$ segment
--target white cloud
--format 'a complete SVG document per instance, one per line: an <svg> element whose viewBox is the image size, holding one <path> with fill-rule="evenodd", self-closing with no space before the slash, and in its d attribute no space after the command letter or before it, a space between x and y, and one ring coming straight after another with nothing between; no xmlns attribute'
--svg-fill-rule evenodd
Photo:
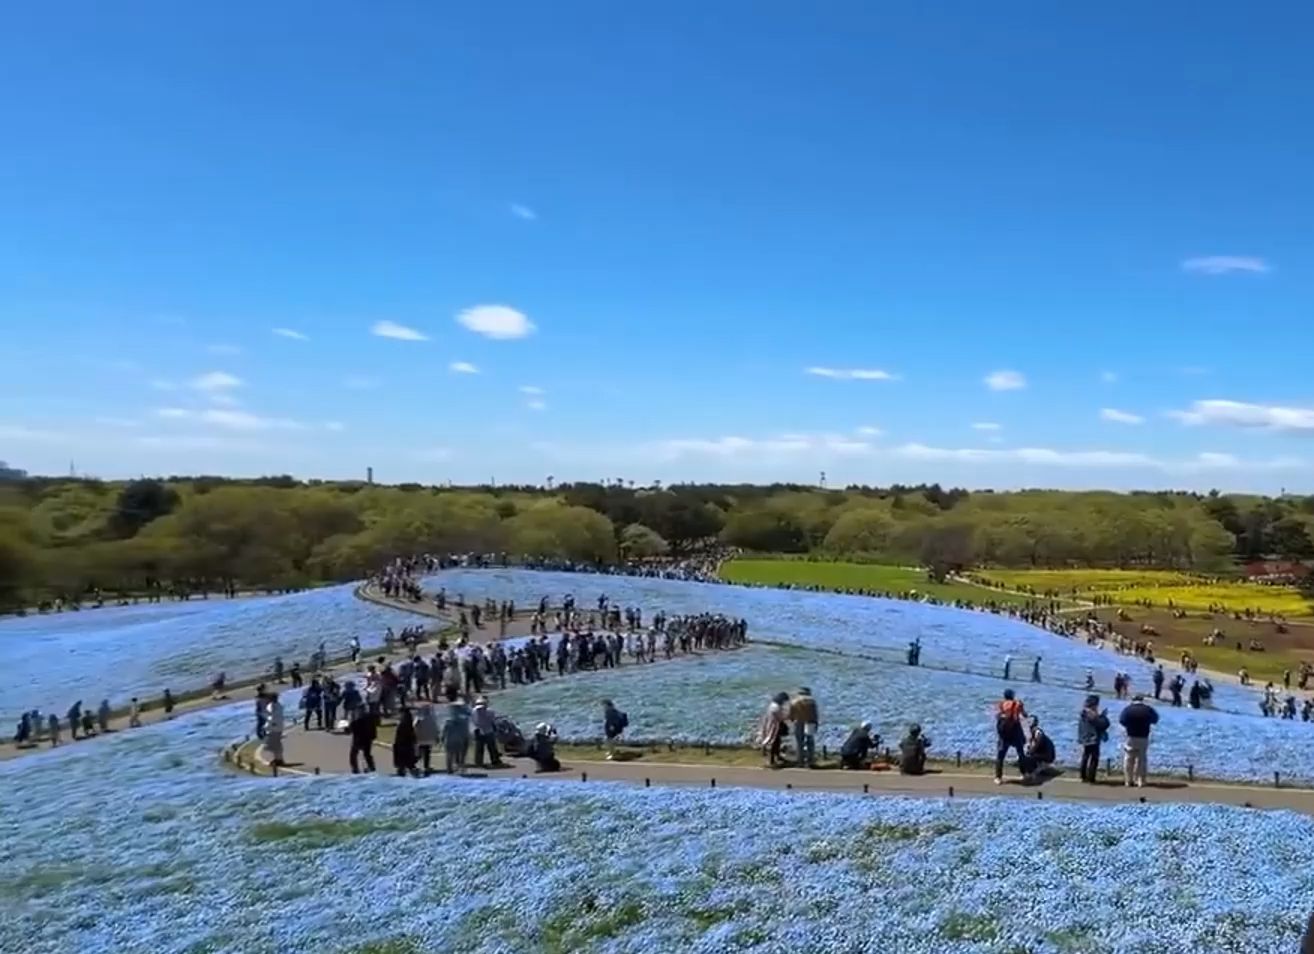
<svg viewBox="0 0 1314 954"><path fill-rule="evenodd" d="M378 387L380 383L376 378L363 375L349 375L343 380L343 384L346 388L354 390L370 390Z"/></svg>
<svg viewBox="0 0 1314 954"><path fill-rule="evenodd" d="M508 208L512 215L526 221L535 221L538 217L535 211L527 206L517 203L511 203Z"/></svg>
<svg viewBox="0 0 1314 954"><path fill-rule="evenodd" d="M519 389L522 394L536 396L546 394L545 390L541 387L529 385L522 385Z"/></svg>
<svg viewBox="0 0 1314 954"><path fill-rule="evenodd" d="M221 343L208 345L205 350L212 355L221 356L233 356L241 354L242 350L239 346Z"/></svg>
<svg viewBox="0 0 1314 954"><path fill-rule="evenodd" d="M304 342L309 340L309 336L299 331L284 327L272 328L272 334L291 340Z"/></svg>
<svg viewBox="0 0 1314 954"><path fill-rule="evenodd" d="M480 305L464 310L457 315L456 320L467 329L476 333L495 340L507 340L523 338L533 333L537 329L524 313L508 306L496 305Z"/></svg>
<svg viewBox="0 0 1314 954"><path fill-rule="evenodd" d="M1101 382L1107 384L1113 384L1118 382L1119 378L1118 374L1115 372L1106 370L1101 372L1100 377Z"/></svg>
<svg viewBox="0 0 1314 954"><path fill-rule="evenodd" d="M862 436L869 437L879 437L884 433L881 428L873 426L861 426L856 429L856 433Z"/></svg>
<svg viewBox="0 0 1314 954"><path fill-rule="evenodd" d="M299 422L284 418L263 417L246 411L228 410L214 408L197 411L173 407L157 409L156 415L162 419L192 421L217 427L228 430L241 431L303 430L306 426Z"/></svg>
<svg viewBox="0 0 1314 954"><path fill-rule="evenodd" d="M535 398L527 401L525 406L529 409L535 411L542 411L546 410L547 406L546 402L541 399Z"/></svg>
<svg viewBox="0 0 1314 954"><path fill-rule="evenodd" d="M1271 271L1269 264L1262 258L1250 256L1215 255L1187 259L1181 262L1181 267L1185 272L1208 275L1223 275L1237 272L1262 274Z"/></svg>
<svg viewBox="0 0 1314 954"><path fill-rule="evenodd" d="M417 330L389 320L384 320L375 323L370 329L371 333L375 336L396 340L419 342L428 340L428 336Z"/></svg>
<svg viewBox="0 0 1314 954"><path fill-rule="evenodd" d="M772 457L824 453L854 456L872 453L876 448L872 443L837 434L781 434L763 438L750 438L739 436L727 436L711 439L666 439L646 445L645 452L666 460L673 460L687 456L737 457Z"/></svg>
<svg viewBox="0 0 1314 954"><path fill-rule="evenodd" d="M1192 473L1210 470L1263 470L1298 469L1305 466L1305 462L1291 458L1246 461L1229 454L1205 452L1181 459L1161 459L1143 453L1103 450L1060 450L1045 448L987 449L979 448L940 448L917 444L906 444L894 450L896 456L919 461L952 462L986 464L1021 464L1060 468L1125 468L1154 470L1172 473Z"/></svg>
<svg viewBox="0 0 1314 954"><path fill-rule="evenodd" d="M839 380L866 380L889 381L898 380L898 376L881 369L864 369L860 368L846 369L816 366L806 367L805 374Z"/></svg>
<svg viewBox="0 0 1314 954"><path fill-rule="evenodd" d="M998 370L987 375L984 379L985 386L993 391L1004 391L1019 390L1025 388L1027 384L1026 378L1021 373L1011 370Z"/></svg>
<svg viewBox="0 0 1314 954"><path fill-rule="evenodd" d="M242 380L231 374L221 371L212 371L192 379L190 385L193 389L207 393L228 391L242 386Z"/></svg>
<svg viewBox="0 0 1314 954"><path fill-rule="evenodd" d="M0 425L0 440L7 440L36 443L57 443L65 440L66 436L57 432L31 428L20 425Z"/></svg>
<svg viewBox="0 0 1314 954"><path fill-rule="evenodd" d="M1105 421L1115 423L1130 425L1138 425L1144 423L1144 417L1136 414L1112 408L1102 408L1100 411L1100 418Z"/></svg>
<svg viewBox="0 0 1314 954"><path fill-rule="evenodd" d="M1184 424L1195 426L1226 426L1305 434L1314 434L1314 408L1308 408L1257 404L1218 399L1195 401L1188 410L1169 411L1168 415Z"/></svg>
<svg viewBox="0 0 1314 954"><path fill-rule="evenodd" d="M993 422L976 422L970 425L972 429L982 432L997 432L1003 428L1000 424Z"/></svg>
<svg viewBox="0 0 1314 954"><path fill-rule="evenodd" d="M449 370L454 373L471 374L479 374L479 369L471 363L463 361L454 361L449 364Z"/></svg>

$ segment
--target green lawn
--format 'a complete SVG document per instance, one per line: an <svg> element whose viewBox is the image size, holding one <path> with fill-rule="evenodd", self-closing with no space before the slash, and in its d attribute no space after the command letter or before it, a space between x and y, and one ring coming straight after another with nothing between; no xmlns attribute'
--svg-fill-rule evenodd
<svg viewBox="0 0 1314 954"><path fill-rule="evenodd" d="M945 601L966 600L975 603L993 602L1025 604L1028 598L999 592L969 584L929 582L924 570L885 565L811 561L734 559L722 567L721 576L730 582L775 585L783 583L820 587L832 590L864 589L899 594L915 591Z"/></svg>

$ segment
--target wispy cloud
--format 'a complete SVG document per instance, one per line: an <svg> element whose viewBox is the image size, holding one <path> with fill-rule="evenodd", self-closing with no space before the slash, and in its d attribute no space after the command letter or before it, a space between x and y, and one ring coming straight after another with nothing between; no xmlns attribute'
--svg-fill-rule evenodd
<svg viewBox="0 0 1314 954"><path fill-rule="evenodd" d="M219 343L217 344L211 344L206 347L206 351L210 354L218 356L233 356L241 354L242 350L238 345Z"/></svg>
<svg viewBox="0 0 1314 954"><path fill-rule="evenodd" d="M526 221L535 221L538 217L534 210L525 205L517 203L510 203L509 210L513 216Z"/></svg>
<svg viewBox="0 0 1314 954"><path fill-rule="evenodd" d="M189 382L190 387L195 390L207 393L224 392L241 387L243 383L241 379L227 372L221 371L213 371L200 375Z"/></svg>
<svg viewBox="0 0 1314 954"><path fill-rule="evenodd" d="M1194 401L1188 410L1168 411L1168 415L1184 424L1192 426L1221 426L1265 430L1301 434L1314 434L1314 408L1259 404L1220 399Z"/></svg>
<svg viewBox="0 0 1314 954"><path fill-rule="evenodd" d="M343 379L343 385L347 388L353 390L370 390L378 387L380 383L378 379L364 375L352 374Z"/></svg>
<svg viewBox="0 0 1314 954"><path fill-rule="evenodd" d="M1146 469L1177 473L1194 473L1213 470L1270 470L1297 469L1305 466L1305 462L1291 458L1246 461L1229 454L1204 452L1186 458L1172 459L1157 458L1143 453L1107 450L1064 450L1045 448L984 449L976 448L939 448L915 443L901 446L893 453L902 458L923 461L987 464L1020 464L1059 468L1079 467L1083 468Z"/></svg>
<svg viewBox="0 0 1314 954"><path fill-rule="evenodd" d="M540 398L532 398L526 402L526 406L529 410L538 411L542 411L546 410L547 406L546 402Z"/></svg>
<svg viewBox="0 0 1314 954"><path fill-rule="evenodd" d="M1100 417L1103 421L1127 425L1139 425L1144 423L1144 418L1136 414L1112 408L1102 408L1100 411Z"/></svg>
<svg viewBox="0 0 1314 954"><path fill-rule="evenodd" d="M522 394L534 396L546 394L544 389L540 387L531 385L522 385L519 389Z"/></svg>
<svg viewBox="0 0 1314 954"><path fill-rule="evenodd" d="M1113 384L1118 382L1120 376L1115 372L1106 370L1101 372L1100 377L1101 382L1107 384Z"/></svg>
<svg viewBox="0 0 1314 954"><path fill-rule="evenodd" d="M251 432L256 431L281 431L304 430L306 426L300 422L284 418L263 417L249 412L237 410L213 408L201 410L195 410L173 407L167 407L156 410L156 416L164 420L189 421L209 425L227 430Z"/></svg>
<svg viewBox="0 0 1314 954"><path fill-rule="evenodd" d="M272 328L272 334L286 339L304 342L309 340L309 336L299 331L284 327Z"/></svg>
<svg viewBox="0 0 1314 954"><path fill-rule="evenodd" d="M449 371L462 374L479 374L479 369L474 364L463 361L454 361L449 364Z"/></svg>
<svg viewBox="0 0 1314 954"><path fill-rule="evenodd" d="M971 424L971 428L977 431L984 432L997 432L1001 430L1002 426L995 422L976 422Z"/></svg>
<svg viewBox="0 0 1314 954"><path fill-rule="evenodd" d="M428 336L413 328L388 320L383 320L375 323L370 330L374 336L396 340L417 342L428 341Z"/></svg>
<svg viewBox="0 0 1314 954"><path fill-rule="evenodd" d="M866 437L877 437L882 436L884 432L881 428L873 426L859 426L855 431L858 435Z"/></svg>
<svg viewBox="0 0 1314 954"><path fill-rule="evenodd" d="M689 456L705 456L730 458L787 457L827 452L834 454L856 456L873 452L876 448L870 441L856 440L849 436L837 434L780 434L767 437L755 438L739 436L725 436L717 438L687 438L669 439L653 442L645 446L645 452L663 460L676 460Z"/></svg>
<svg viewBox="0 0 1314 954"><path fill-rule="evenodd" d="M1240 272L1261 274L1271 271L1270 265L1262 258L1250 256L1216 255L1190 258L1181 262L1181 269L1190 273L1208 275L1222 275Z"/></svg>
<svg viewBox="0 0 1314 954"><path fill-rule="evenodd" d="M491 305L479 305L462 311L456 317L457 322L467 329L488 338L496 340L510 340L523 338L532 334L537 328L524 313L505 305L493 304Z"/></svg>
<svg viewBox="0 0 1314 954"><path fill-rule="evenodd" d="M898 376L882 369L848 368L848 369L819 366L812 366L804 369L804 373L815 376L838 380L859 380L892 381L898 380Z"/></svg>
<svg viewBox="0 0 1314 954"><path fill-rule="evenodd" d="M1024 389L1027 385L1026 377L1019 372L1011 370L998 370L987 375L984 379L984 383L989 390L1000 392Z"/></svg>
<svg viewBox="0 0 1314 954"><path fill-rule="evenodd" d="M20 442L41 443L61 443L68 439L66 435L53 431L19 425L0 424L0 440L8 440Z"/></svg>

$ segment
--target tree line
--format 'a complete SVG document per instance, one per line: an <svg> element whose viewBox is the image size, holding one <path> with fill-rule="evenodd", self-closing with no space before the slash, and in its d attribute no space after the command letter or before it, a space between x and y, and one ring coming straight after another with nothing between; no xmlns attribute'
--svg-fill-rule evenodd
<svg viewBox="0 0 1314 954"><path fill-rule="evenodd" d="M497 552L598 563L682 554L720 543L755 552L942 566L1056 567L1061 566L1157 567L1225 574L1240 561L1272 555L1290 558L1314 557L1314 497L1271 498L1217 494L1029 491L969 493L936 485L829 490L793 485L686 485L635 487L623 484L577 483L554 488L379 486L357 482L302 482L286 476L247 480L178 477L117 482L31 477L0 483L0 604L13 606L52 596L184 588L262 587L286 588L361 578L392 556L417 552Z"/></svg>

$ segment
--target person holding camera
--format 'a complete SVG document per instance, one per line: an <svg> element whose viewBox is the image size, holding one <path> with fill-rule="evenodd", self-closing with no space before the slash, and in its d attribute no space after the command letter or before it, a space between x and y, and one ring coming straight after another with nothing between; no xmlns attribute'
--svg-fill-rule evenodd
<svg viewBox="0 0 1314 954"><path fill-rule="evenodd" d="M1080 712L1077 730L1077 739L1082 748L1080 767L1081 781L1090 784L1096 784L1099 764L1101 744L1106 741L1110 722L1106 711L1099 708L1099 695L1087 695L1084 706Z"/></svg>

